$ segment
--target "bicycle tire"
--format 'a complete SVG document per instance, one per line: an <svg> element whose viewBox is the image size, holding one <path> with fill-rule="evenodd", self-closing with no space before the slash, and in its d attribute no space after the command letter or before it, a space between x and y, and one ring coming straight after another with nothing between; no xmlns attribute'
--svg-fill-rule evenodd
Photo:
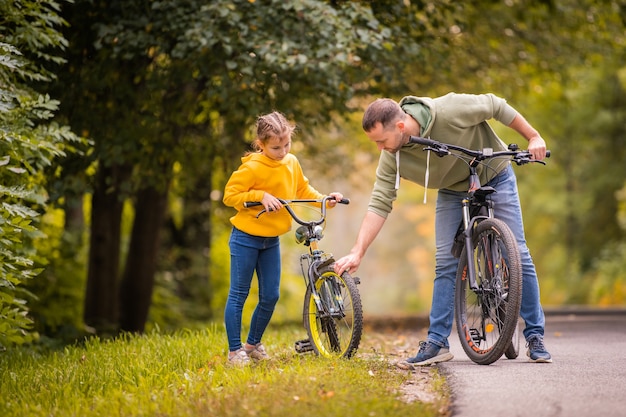
<svg viewBox="0 0 626 417"><path fill-rule="evenodd" d="M510 343L506 349L504 353L507 359L515 359L519 356L520 334L519 324L516 323L516 326Z"/></svg>
<svg viewBox="0 0 626 417"><path fill-rule="evenodd" d="M346 271L340 276L334 272L332 265L326 265L319 270L320 276L315 282L316 289L329 314L323 317L318 309L310 287L305 291L303 314L304 326L308 334L314 352L318 355L326 357L341 357L350 358L356 353L361 339L363 324L362 306L359 291L353 278Z"/></svg>
<svg viewBox="0 0 626 417"><path fill-rule="evenodd" d="M455 318L458 335L462 346L468 357L477 364L488 365L499 359L511 344L512 338L516 328L521 304L522 286L522 270L520 256L515 237L506 223L498 219L490 218L477 223L472 238L477 285L480 291L474 292L469 287L466 248L463 249L458 265L455 289Z"/></svg>

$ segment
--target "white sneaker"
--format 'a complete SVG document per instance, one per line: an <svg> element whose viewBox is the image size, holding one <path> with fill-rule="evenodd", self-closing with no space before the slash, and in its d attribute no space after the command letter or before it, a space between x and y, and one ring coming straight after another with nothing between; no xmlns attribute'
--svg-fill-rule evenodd
<svg viewBox="0 0 626 417"><path fill-rule="evenodd" d="M244 367L250 364L250 359L248 355L245 350L242 348L234 352L233 356L229 355L227 364L234 367Z"/></svg>

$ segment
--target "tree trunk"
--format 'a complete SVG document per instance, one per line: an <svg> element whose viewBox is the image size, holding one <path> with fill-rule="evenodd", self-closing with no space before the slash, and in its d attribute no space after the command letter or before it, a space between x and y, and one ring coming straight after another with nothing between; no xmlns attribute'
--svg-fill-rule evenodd
<svg viewBox="0 0 626 417"><path fill-rule="evenodd" d="M127 261L120 288L120 326L121 330L132 332L143 332L150 308L157 264L160 234L167 205L167 191L161 191L150 187L140 190L137 194L137 200L135 206L135 215Z"/></svg>
<svg viewBox="0 0 626 417"><path fill-rule="evenodd" d="M87 282L83 315L85 324L94 328L98 333L116 331L118 319L118 285L118 281L120 254L120 232L123 204L116 187L110 187L110 181L118 170L110 167L100 167L97 174L96 184L92 198L91 227Z"/></svg>

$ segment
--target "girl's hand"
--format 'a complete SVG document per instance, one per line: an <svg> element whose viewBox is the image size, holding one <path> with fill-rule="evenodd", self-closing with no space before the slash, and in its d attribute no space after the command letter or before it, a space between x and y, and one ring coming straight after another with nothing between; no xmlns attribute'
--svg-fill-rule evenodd
<svg viewBox="0 0 626 417"><path fill-rule="evenodd" d="M283 206L281 202L277 198L270 194L266 192L263 197L261 201L262 204L267 212L276 211L280 210Z"/></svg>
<svg viewBox="0 0 626 417"><path fill-rule="evenodd" d="M333 192L328 195L335 198L335 200L327 200L327 203L329 207L333 207L336 206L337 202L343 199L343 195L341 193L337 192Z"/></svg>

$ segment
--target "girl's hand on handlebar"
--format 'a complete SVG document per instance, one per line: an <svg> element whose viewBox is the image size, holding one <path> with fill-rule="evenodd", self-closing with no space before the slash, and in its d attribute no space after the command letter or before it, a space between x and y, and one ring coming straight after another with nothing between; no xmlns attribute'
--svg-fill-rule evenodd
<svg viewBox="0 0 626 417"><path fill-rule="evenodd" d="M333 192L328 195L335 198L327 200L327 203L328 207L332 207L336 206L337 202L342 200L343 199L343 195L341 193L337 192Z"/></svg>
<svg viewBox="0 0 626 417"><path fill-rule="evenodd" d="M261 203L264 207L267 212L277 211L281 209L283 206L279 199L270 194L266 192L263 197L261 201Z"/></svg>

